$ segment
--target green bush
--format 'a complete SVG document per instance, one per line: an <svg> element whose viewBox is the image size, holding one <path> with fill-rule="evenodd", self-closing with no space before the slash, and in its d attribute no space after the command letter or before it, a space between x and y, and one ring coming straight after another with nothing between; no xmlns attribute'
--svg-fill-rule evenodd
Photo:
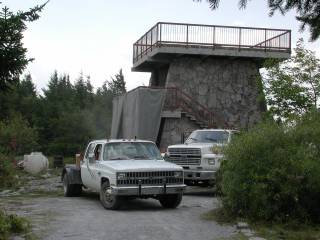
<svg viewBox="0 0 320 240"><path fill-rule="evenodd" d="M0 153L0 189L9 187L10 188L16 185L17 181L16 182L15 176L16 170L12 159L9 159L11 158Z"/></svg>
<svg viewBox="0 0 320 240"><path fill-rule="evenodd" d="M37 149L38 146L37 141L38 137L37 132L34 128L30 127L28 122L21 117L21 115L15 115L5 121L0 122L0 153L6 154L21 155L25 154Z"/></svg>
<svg viewBox="0 0 320 240"><path fill-rule="evenodd" d="M224 208L231 214L255 220L280 221L285 222L294 219L305 221L309 221L320 222L320 211L319 207L320 197L320 113L314 113L307 115L297 123L295 127L289 127L279 126L272 122L261 124L248 132L243 134L236 138L225 150L226 161L224 161L220 170L221 178L221 182L222 200Z"/></svg>
<svg viewBox="0 0 320 240"><path fill-rule="evenodd" d="M30 224L29 223L25 218L19 217L17 215L9 214L11 215L6 214L3 210L0 209L0 239L8 239L12 233L26 233L28 232L30 228Z"/></svg>

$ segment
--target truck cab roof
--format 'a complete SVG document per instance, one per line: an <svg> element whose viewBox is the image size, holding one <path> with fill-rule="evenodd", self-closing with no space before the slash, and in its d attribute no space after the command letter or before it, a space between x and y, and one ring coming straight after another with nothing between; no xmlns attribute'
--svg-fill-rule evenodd
<svg viewBox="0 0 320 240"><path fill-rule="evenodd" d="M154 143L154 142L146 140L136 139L96 139L98 140L93 140L88 143L92 143L96 142L103 143L111 143L128 142L139 142L150 143Z"/></svg>

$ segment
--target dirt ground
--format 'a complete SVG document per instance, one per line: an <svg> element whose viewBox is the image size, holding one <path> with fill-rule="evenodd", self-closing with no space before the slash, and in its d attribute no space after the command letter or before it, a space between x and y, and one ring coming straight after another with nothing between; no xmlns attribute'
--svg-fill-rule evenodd
<svg viewBox="0 0 320 240"><path fill-rule="evenodd" d="M189 187L180 206L176 209L170 210L162 208L158 201L152 199L142 200L138 199L129 201L118 211L105 210L100 203L98 194L84 193L82 197L68 198L62 196L62 192L61 185L53 181L54 186L60 189L53 194L25 194L0 196L1 200L0 204L5 207L7 211L13 212L27 217L31 220L34 234L40 239L101 240L99 239L122 240L126 239L139 240L190 240L202 240L225 239L230 237L236 233L236 227L219 225L213 221L202 220L201 215L217 207L218 201L211 193L210 189L195 187Z"/></svg>

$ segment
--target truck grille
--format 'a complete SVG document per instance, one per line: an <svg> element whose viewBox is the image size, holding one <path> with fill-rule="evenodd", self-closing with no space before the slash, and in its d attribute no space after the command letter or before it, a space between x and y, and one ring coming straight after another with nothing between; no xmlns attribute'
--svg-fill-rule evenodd
<svg viewBox="0 0 320 240"><path fill-rule="evenodd" d="M158 172L128 172L122 173L120 174L125 174L125 177L121 179L117 179L117 185L139 185L139 183L142 185L164 185L165 182L167 185L174 184L183 184L183 178L181 173L181 177L175 177L174 175L175 171L160 171Z"/></svg>
<svg viewBox="0 0 320 240"><path fill-rule="evenodd" d="M200 165L201 161L201 150L198 148L170 148L168 149L169 153L169 157L167 160L173 163L180 165Z"/></svg>

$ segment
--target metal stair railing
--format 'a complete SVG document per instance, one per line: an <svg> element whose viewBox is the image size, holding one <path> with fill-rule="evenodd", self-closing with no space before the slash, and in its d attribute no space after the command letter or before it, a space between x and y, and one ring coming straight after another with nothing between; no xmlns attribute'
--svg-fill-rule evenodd
<svg viewBox="0 0 320 240"><path fill-rule="evenodd" d="M177 87L156 87L154 86L150 87L144 86L140 86L128 92L134 91L141 88L148 89L161 89L166 91L165 101L163 106L163 110L172 111L179 110L188 114L195 118L195 120L205 127L212 128L217 127L217 124L215 120L219 120L219 124L223 123L223 127L228 128L229 125L212 112L209 108L203 105L196 100L188 94L183 91Z"/></svg>

